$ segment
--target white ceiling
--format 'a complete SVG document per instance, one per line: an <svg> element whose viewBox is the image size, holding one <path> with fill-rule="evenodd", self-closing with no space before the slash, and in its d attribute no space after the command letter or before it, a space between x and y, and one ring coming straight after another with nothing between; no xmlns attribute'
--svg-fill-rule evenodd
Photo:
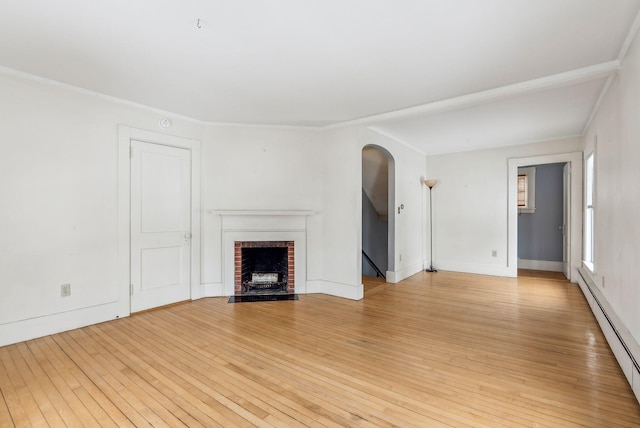
<svg viewBox="0 0 640 428"><path fill-rule="evenodd" d="M77 0L0 0L0 66L39 76L207 122L324 127L334 127L357 123L369 125L428 154L515 144L583 134L607 78L615 72L627 41L635 30L640 0L123 0L95 1Z"/></svg>

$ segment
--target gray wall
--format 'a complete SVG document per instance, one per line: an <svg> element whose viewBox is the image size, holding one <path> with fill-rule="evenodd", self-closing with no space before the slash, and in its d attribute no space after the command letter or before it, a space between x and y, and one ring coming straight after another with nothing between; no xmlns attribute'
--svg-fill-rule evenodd
<svg viewBox="0 0 640 428"><path fill-rule="evenodd" d="M385 275L388 267L387 259L388 239L388 221L380 218L377 213L372 203L363 190L362 193L362 248ZM370 265L363 256L362 265L362 274L366 276L376 276L376 272Z"/></svg>
<svg viewBox="0 0 640 428"><path fill-rule="evenodd" d="M536 213L523 213L518 215L518 258L526 260L557 261L562 263L563 255L562 231L558 228L563 224L563 163L555 164L536 165L535 200Z"/></svg>

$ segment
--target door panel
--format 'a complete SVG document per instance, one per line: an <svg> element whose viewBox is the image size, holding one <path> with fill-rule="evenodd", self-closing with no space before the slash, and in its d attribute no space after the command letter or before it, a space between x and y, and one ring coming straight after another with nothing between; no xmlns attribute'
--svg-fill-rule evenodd
<svg viewBox="0 0 640 428"><path fill-rule="evenodd" d="M183 246L177 246L166 248L149 248L141 250L141 290L148 290L175 286L180 284L182 275L182 259L184 255Z"/></svg>
<svg viewBox="0 0 640 428"><path fill-rule="evenodd" d="M131 140L131 183L131 313L188 299L190 298L190 275L191 187L190 150Z"/></svg>

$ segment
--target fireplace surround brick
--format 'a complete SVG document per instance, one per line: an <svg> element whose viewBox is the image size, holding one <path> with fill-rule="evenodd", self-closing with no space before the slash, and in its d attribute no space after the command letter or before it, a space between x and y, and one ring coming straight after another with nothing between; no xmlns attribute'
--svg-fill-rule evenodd
<svg viewBox="0 0 640 428"><path fill-rule="evenodd" d="M287 289L287 293L291 294L295 293L295 252L294 241L234 241L234 294L239 295L243 294L242 285L242 250L246 248L287 248Z"/></svg>

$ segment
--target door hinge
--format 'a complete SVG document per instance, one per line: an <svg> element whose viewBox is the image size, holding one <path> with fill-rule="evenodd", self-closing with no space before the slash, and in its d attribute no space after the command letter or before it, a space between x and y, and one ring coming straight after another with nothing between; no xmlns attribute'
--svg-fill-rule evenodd
<svg viewBox="0 0 640 428"><path fill-rule="evenodd" d="M130 284L130 295L133 295L133 284Z"/></svg>

